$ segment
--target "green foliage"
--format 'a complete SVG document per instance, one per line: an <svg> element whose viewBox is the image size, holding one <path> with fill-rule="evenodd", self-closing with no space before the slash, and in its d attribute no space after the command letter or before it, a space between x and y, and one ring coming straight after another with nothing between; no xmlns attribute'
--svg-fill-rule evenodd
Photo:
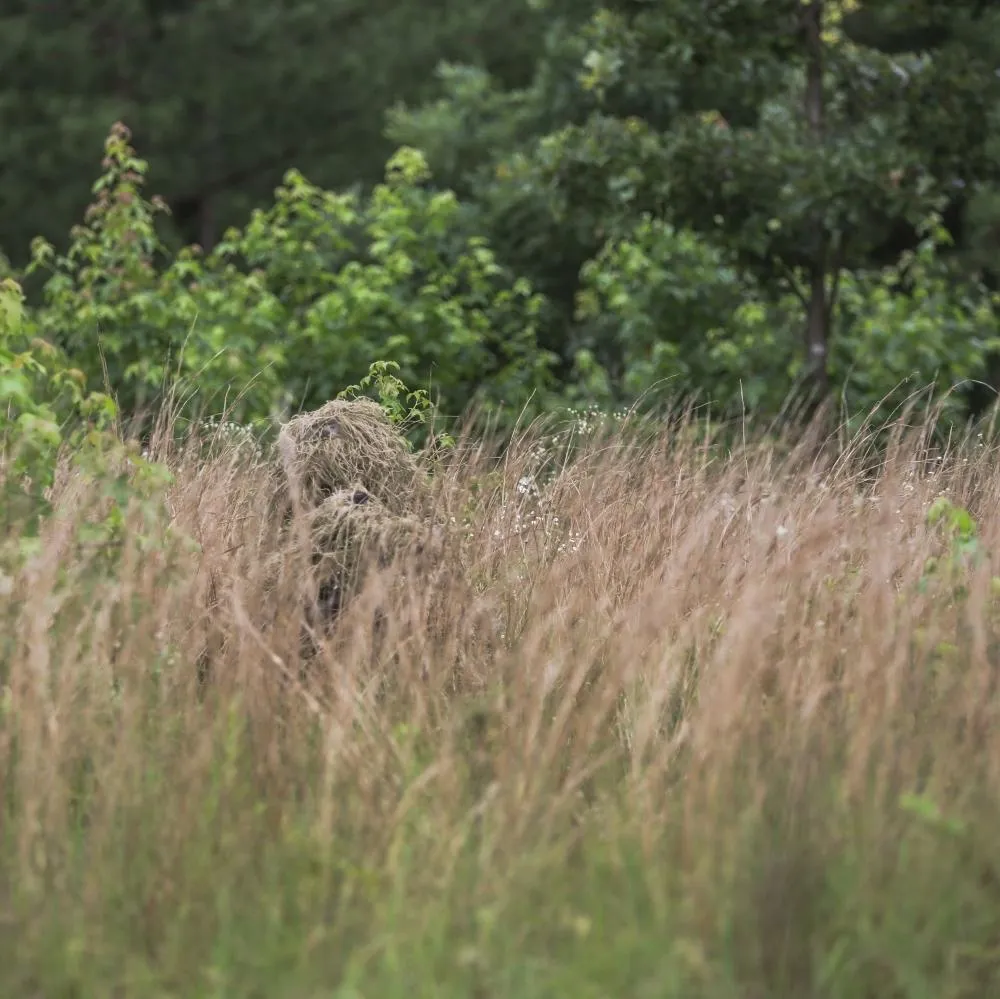
<svg viewBox="0 0 1000 999"><path fill-rule="evenodd" d="M366 396L373 398L383 407L392 423L412 442L410 435L428 422L434 413L434 407L426 391L421 389L412 390L398 377L399 365L392 361L379 360L371 363L368 373L358 383L341 390L337 398L348 399ZM443 431L437 435L436 442L442 447L454 447L454 437Z"/></svg>
<svg viewBox="0 0 1000 999"><path fill-rule="evenodd" d="M927 795L909 792L900 796L900 807L903 812L911 816L929 828L946 834L951 837L964 837L967 832L967 826L963 821L952 816L943 813L939 805Z"/></svg>
<svg viewBox="0 0 1000 999"><path fill-rule="evenodd" d="M930 79L944 92L964 93L980 75L991 45L956 16L947 46L925 58L888 52L852 36L851 5L742 0L697 10L679 1L539 4L528 18L545 27L537 69L510 88L482 59L442 65L438 99L390 113L388 134L398 148L375 187L329 190L289 168L272 200L207 248L170 249L163 203L143 196L148 164L136 155L122 126L112 132L94 202L64 255L36 240L27 281L44 278L39 299L24 311L26 333L61 347L84 374L87 390L110 386L125 414L157 407L168 390L186 417L212 416L254 428L352 389L380 396L392 416L412 429L433 407L450 416L476 404L530 415L562 405L631 405L636 399L709 400L715 411L775 413L818 363L851 417L887 413L912 392L933 387L937 395L985 375L997 342L992 300L966 259L956 260L941 219L953 184L925 107ZM989 215L988 143L952 134L956 148L975 150L974 205ZM929 217L912 246L885 246L886 233ZM954 393L943 403L948 421L964 417L964 397ZM819 34L811 37L807 15L823 7ZM808 330L807 317L819 318L819 343ZM972 67L964 77L955 64L964 53ZM213 26L195 17L197 40Z"/></svg>
<svg viewBox="0 0 1000 999"><path fill-rule="evenodd" d="M801 309L791 291L775 300L714 241L645 215L626 238L612 240L583 268L577 315L584 324L585 362L600 367L605 379L619 386L622 400L660 393L674 398L701 394L721 416L750 411L776 412L792 392L803 367L797 347ZM950 241L937 216L928 218L919 247L878 272L844 273L839 281L839 302L829 372L850 421L887 417L915 392L924 392L923 407L935 406L942 423L962 419L963 396L950 390L970 380L985 377L988 354L1000 346L1000 334L990 294L977 283L959 284L940 252Z"/></svg>
<svg viewBox="0 0 1000 999"><path fill-rule="evenodd" d="M899 263L876 274L845 275L841 286L838 334L834 339L831 363L831 378L842 393L848 415L860 420L872 414L886 416L914 393L934 388L924 405L935 405L944 424L963 417L963 398L952 389L970 380L986 378L988 357L1000 347L1000 328L992 297L980 283L958 279L939 254L951 241L939 218L931 216L925 224L923 238L915 251L905 253Z"/></svg>
<svg viewBox="0 0 1000 999"><path fill-rule="evenodd" d="M515 279L496 260L485 240L470 227L454 194L429 190L426 165L417 151L402 149L389 162L385 181L368 197L322 191L291 170L270 209L256 211L244 229L233 229L208 254L193 246L169 255L154 224L161 205L140 195L147 164L133 154L125 128L117 126L107 141L104 177L95 185L96 200L66 255L57 255L49 244L37 240L29 273L46 272L41 305L25 313L32 333L50 338L71 354L92 386L108 379L126 413L157 403L169 387L186 415L225 408L227 417L240 423L264 422L296 405L317 406L365 374L374 358L394 363L408 385L429 382L437 404L455 411L476 400L518 408L549 383L550 356L536 347L541 298L524 279Z"/></svg>
<svg viewBox="0 0 1000 999"><path fill-rule="evenodd" d="M82 373L68 364L64 356L49 343L36 339L29 343L24 324L23 292L18 284L8 277L0 283L0 396L4 404L0 416L0 470L2 474L4 508L6 521L23 523L26 534L35 533L41 516L48 510L48 494L54 482L59 454L67 437L74 444L96 446L117 415L113 401L104 394L84 392Z"/></svg>
<svg viewBox="0 0 1000 999"><path fill-rule="evenodd" d="M977 522L966 508L941 494L930 505L926 514L926 524L936 532L941 553L927 557L917 587L919 593L932 594L942 607L963 605L969 596L970 575L990 565L991 554L983 542ZM963 667L961 649L967 640L968 622L960 618L956 629L942 638L941 632L923 627L917 629L914 635L915 647L923 656L929 676L940 689L961 674ZM1000 620L1000 577L992 575L990 579L989 602L984 610L991 621Z"/></svg>
<svg viewBox="0 0 1000 999"><path fill-rule="evenodd" d="M438 67L436 74L442 95L424 105L412 107L399 103L387 112L387 134L401 146L419 145L438 178L465 195L475 188L473 178L489 183L490 166L488 162L491 151L510 151L516 148L524 134L540 128L537 104L530 89L503 90L485 70L475 66L444 63Z"/></svg>
<svg viewBox="0 0 1000 999"><path fill-rule="evenodd" d="M407 385L424 384L445 411L459 411L475 399L519 408L535 390L546 386L551 358L537 347L537 327L543 301L526 280L516 278L499 264L485 239L475 231L453 192L430 190L426 161L416 150L402 148L388 162L385 182L375 188L369 199L320 191L292 171L277 193L274 209L256 212L243 234L231 233L226 245L240 252L285 305L288 352L285 387L305 406L325 401L359 377L374 358L395 361Z"/></svg>
<svg viewBox="0 0 1000 999"><path fill-rule="evenodd" d="M23 294L18 283L6 278L0 285L0 395L5 401L0 417L0 490L6 527L14 529L15 549L0 552L4 564L33 553L41 524L51 512L51 493L58 474L80 477L97 486L97 515L81 522L77 542L101 546L110 560L125 540L127 512L137 506L147 525L148 533L132 531L131 540L160 544L159 528L165 527L165 511L162 505L163 488L171 481L167 470L121 442L116 428L117 407L107 394L85 391L83 373L69 366L63 353L44 341L25 342Z"/></svg>
<svg viewBox="0 0 1000 999"><path fill-rule="evenodd" d="M391 134L426 149L432 165L468 196L498 252L546 294L552 308L539 340L559 354L566 391L574 398L633 400L639 393L692 393L725 406L774 411L800 382L812 357L804 334L811 301L820 307L820 357L832 391L856 414L898 403L901 391L953 385L985 374L993 343L992 308L975 272L943 266L954 255L939 236L920 231L910 245L898 236L948 208L960 175L988 176L988 129L981 113L995 84L985 76L985 22L954 13L954 44L939 56L890 55L840 29L858 4L741 1L702 8L674 0L639 5L610 1L568 14L563 4L545 4L550 26L544 57L531 87L507 91L480 72L449 67L444 97L420 108L394 110ZM817 50L803 18L821 7ZM804 110L808 80L820 67L809 115ZM984 214L990 191L977 184L974 205ZM945 406L948 418L962 416L959 395ZM935 24L950 15L938 4ZM933 93L950 94L946 108Z"/></svg>
<svg viewBox="0 0 1000 999"><path fill-rule="evenodd" d="M387 361L376 361L371 364L368 374L358 383L350 386L338 393L337 399L349 399L358 397L371 390L388 414L393 423L400 427L412 422L424 422L432 406L425 390L408 390L404 382L395 374L399 369L398 363Z"/></svg>
<svg viewBox="0 0 1000 999"><path fill-rule="evenodd" d="M969 570L982 564L988 553L984 550L976 521L966 509L954 503L945 496L940 496L931 505L927 512L927 523L938 530L945 549L944 557L932 556L927 560L920 585L922 590L928 590L936 581L951 586L952 597L965 595L964 577Z"/></svg>
<svg viewBox="0 0 1000 999"><path fill-rule="evenodd" d="M788 361L793 355L794 340L780 325L751 280L726 259L725 251L689 230L682 230L646 215L626 238L609 241L597 256L583 267L578 316L584 323L587 346L612 370L617 360L622 365L619 383L626 399L647 396L656 389L674 398L704 392L725 411L780 405L780 393L788 389Z"/></svg>
<svg viewBox="0 0 1000 999"><path fill-rule="evenodd" d="M156 226L156 215L164 210L163 202L145 200L140 192L149 165L134 155L125 126L116 125L106 141L103 176L94 184L95 201L88 210L85 224L75 227L70 248L63 256L42 239L34 241L28 275L45 274L41 306L26 313L31 330L60 344L85 373L90 387L108 381L125 413L156 404L174 371L180 378L180 391L186 391L193 380L202 401L223 395L233 383L244 393L234 410L237 416L258 415L280 391L275 365L283 359L278 336L282 315L280 306L254 275L241 272L225 252L217 250L204 259L192 248L168 260Z"/></svg>

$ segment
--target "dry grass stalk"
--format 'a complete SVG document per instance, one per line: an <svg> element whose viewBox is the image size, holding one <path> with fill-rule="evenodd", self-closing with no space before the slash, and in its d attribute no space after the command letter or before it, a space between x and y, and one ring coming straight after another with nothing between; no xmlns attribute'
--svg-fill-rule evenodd
<svg viewBox="0 0 1000 999"><path fill-rule="evenodd" d="M301 975L344 972L343 945L391 932L415 942L430 923L488 963L502 959L482 937L467 937L461 913L487 907L504 926L506 953L547 953L518 927L572 908L591 921L609 904L623 926L645 922L678 943L671 967L690 994L815 995L819 957L885 920L944 920L905 960L929 984L994 981L987 940L997 927L990 832L999 816L1000 746L995 558L966 572L964 596L921 584L928 556L942 553L942 536L925 515L940 493L971 509L984 551L1000 553L1000 476L992 450L960 451L929 464L919 442L903 441L883 468L863 480L844 456L823 460L751 444L729 456L691 434L584 450L537 495L523 495L530 447L497 465L473 446L435 482L439 514L453 529L407 585L374 563L307 671L301 664L303 558L244 456L176 456L171 526L198 541L201 551L169 557L129 545L112 573L101 574L86 550L73 551L67 526L87 512L80 483L67 482L39 554L10 580L4 600L0 752L0 919L34 913L48 930L88 925L91 957L142 950L150 975L195 981L221 932L253 934L253 924L214 901L251 908L282 897L284 882L299 886L286 916L303 932ZM380 507L401 515L418 471L400 450L398 465L376 463L344 482L329 466L302 469L303 488L329 533L377 530ZM928 799L967 830L944 843L900 806L908 794ZM899 955L883 950L835 973L869 995ZM19 945L40 962L45 943L20 922ZM393 892L407 901L410 923L395 921L384 905ZM962 939L981 950L941 971ZM633 904L607 892L631 877ZM331 944L325 957L307 945L309 932ZM352 501L359 480L372 502Z"/></svg>

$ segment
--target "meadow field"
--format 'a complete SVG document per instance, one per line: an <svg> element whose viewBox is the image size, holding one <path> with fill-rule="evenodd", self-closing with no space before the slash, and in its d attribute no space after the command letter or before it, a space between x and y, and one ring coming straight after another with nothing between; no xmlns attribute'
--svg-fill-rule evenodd
<svg viewBox="0 0 1000 999"><path fill-rule="evenodd" d="M303 640L302 555L281 540L268 489L267 452L239 443L174 445L167 434L150 445L173 475L162 512L131 500L113 543L86 530L108 499L77 471L58 477L38 539L0 574L0 991L13 999L334 999L624 999L946 999L1000 995L1000 645L1000 462L988 437L932 448L926 433L896 425L887 439L721 444L692 420L652 433L592 432L565 450L547 430L523 434L504 453L464 436L432 469L438 544L371 571L330 632ZM17 549L23 525L7 516L3 552Z"/></svg>

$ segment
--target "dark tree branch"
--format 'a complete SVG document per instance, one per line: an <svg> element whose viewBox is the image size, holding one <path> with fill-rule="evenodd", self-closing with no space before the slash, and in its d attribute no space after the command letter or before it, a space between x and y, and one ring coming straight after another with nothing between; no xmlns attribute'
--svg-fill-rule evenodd
<svg viewBox="0 0 1000 999"><path fill-rule="evenodd" d="M832 278L830 290L827 302L827 309L826 322L828 331L832 325L833 315L837 305L846 255L848 238L846 231L842 229L833 252L833 258L831 262Z"/></svg>

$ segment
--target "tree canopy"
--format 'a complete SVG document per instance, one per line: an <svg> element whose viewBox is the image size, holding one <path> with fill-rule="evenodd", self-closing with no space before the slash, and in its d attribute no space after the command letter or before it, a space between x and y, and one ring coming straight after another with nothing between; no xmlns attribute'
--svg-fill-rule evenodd
<svg viewBox="0 0 1000 999"><path fill-rule="evenodd" d="M331 392L339 379L356 380L367 349L467 399L478 362L459 347L476 323L500 366L481 366L485 394L513 396L490 381L504 366L496 352L505 328L530 330L533 375L518 383L533 396L615 405L640 399L702 398L722 412L749 406L776 413L797 392L812 402L833 397L857 413L896 404L916 388L965 386L950 405L955 416L972 413L985 400L967 387L988 380L996 364L993 247L1000 231L1000 157L996 137L1000 20L989 4L965 0L684 0L136 4L115 0L85 14L56 4L7 5L0 31L6 64L2 248L22 263L33 234L55 243L82 214L97 136L120 118L129 125L150 189L170 205L173 227L151 222L158 241L148 273L178 274L170 259L184 243L200 244L229 276L216 290L233 315L213 333L217 350L245 343L249 359L282 356L281 384L267 405ZM483 247L529 314L499 318L455 272L467 247ZM367 282L397 304L354 346L344 323L364 329L346 281ZM281 308L257 332L232 282L263 270L263 287ZM160 364L189 332L173 320L186 312L157 296L164 311L142 363ZM97 335L94 319L68 333L76 306L63 297L55 340L73 351L86 351ZM418 151L423 167L386 187L385 165L398 149ZM458 309L436 332L417 333L433 309ZM209 323L216 313L202 302L190 322ZM386 216L377 205L393 191L400 207ZM136 322L116 299L116 322ZM408 254L405 274L387 248Z"/></svg>

